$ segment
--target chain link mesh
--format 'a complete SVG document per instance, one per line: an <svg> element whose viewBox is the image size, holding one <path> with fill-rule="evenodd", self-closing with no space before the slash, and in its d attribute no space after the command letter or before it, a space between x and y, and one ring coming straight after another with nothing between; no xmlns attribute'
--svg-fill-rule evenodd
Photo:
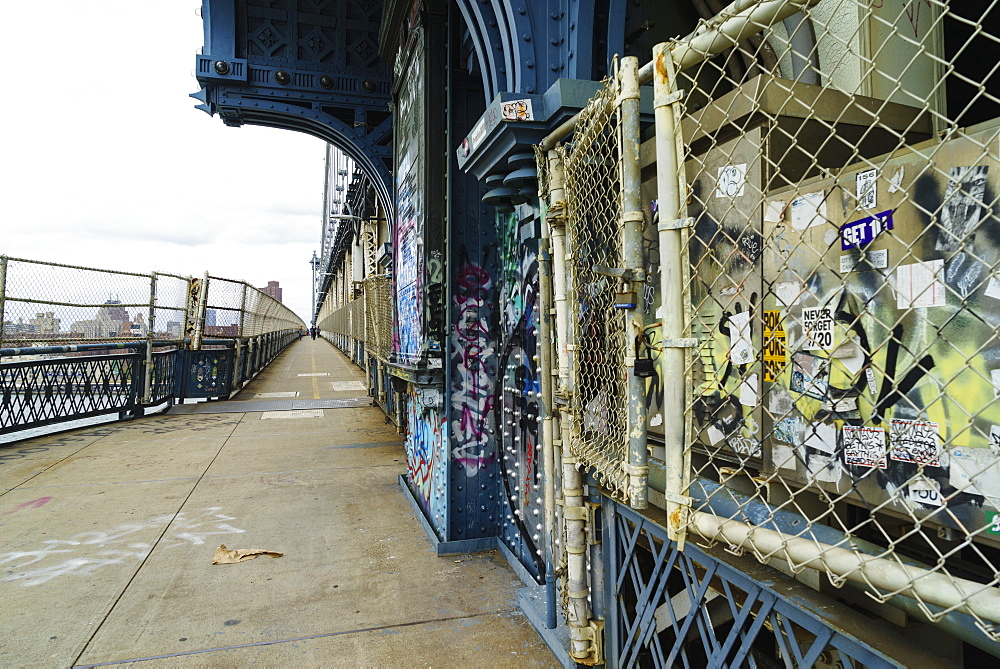
<svg viewBox="0 0 1000 669"><path fill-rule="evenodd" d="M909 575L893 590L875 586L862 568L827 568L831 584L860 580L875 599L910 596L933 621L953 609L969 613L994 640L993 623L968 604L1000 583L1000 356L1000 228L997 217L1000 100L996 97L996 67L979 69L962 56L967 40L997 52L996 3L982 15L935 2L915 2L903 7L826 1L763 33L774 54L773 60L747 41L684 72L683 132L689 215L695 220L687 251L691 266L691 333L701 344L689 370L696 383L687 408L694 425L689 437L695 510L786 532L782 542L740 546L794 573L804 568L788 535L811 541L818 560L833 563L838 544L888 559ZM932 606L930 577L944 575L934 588L967 588L952 606ZM808 53L795 51L804 41L790 29L816 34Z"/></svg>
<svg viewBox="0 0 1000 669"><path fill-rule="evenodd" d="M162 273L140 274L4 257L0 297L3 319L2 346L20 347L80 342L124 341L149 338L160 341L176 341L184 338L191 286L191 278ZM205 332L207 336L237 337L298 328L302 323L295 314L275 300L242 282L211 278L207 297ZM240 334L239 327L241 320L252 324ZM152 333L149 325L152 311Z"/></svg>
<svg viewBox="0 0 1000 669"><path fill-rule="evenodd" d="M1000 10L996 1L957 5L929 0L891 4L825 0L740 41L680 73L678 88L684 90L678 124L684 149L682 211L668 213L693 220L684 251L691 268L684 292L690 302L687 326L697 345L684 371L693 381L686 405L692 531L792 573L817 567L836 588L851 580L880 602L905 595L932 621L954 610L970 615L984 633L998 641L1000 564L1000 86L996 54L1000 45ZM620 496L622 483L612 475L624 457L625 383L622 361L624 325L613 304L615 283L594 266L620 267L617 222L620 212L612 86L607 85L592 99L565 150L574 379L575 451L613 495ZM657 213L653 127L648 119L643 137L644 202ZM880 557L898 577L894 587L873 577L861 560L842 562L844 555ZM649 435L655 439L660 395L649 393ZM749 525L749 536L706 531L733 521ZM644 255L658 265L656 231L644 241ZM706 16L693 38L732 18ZM656 333L650 331L643 342L652 357L659 355ZM647 312L659 311L659 286L651 288ZM690 42L673 45L674 62ZM779 539L763 542L767 529Z"/></svg>
<svg viewBox="0 0 1000 669"><path fill-rule="evenodd" d="M364 293L366 297L366 351L383 362L387 362L392 350L392 305L390 292L391 282L389 275L381 274L367 277L364 281Z"/></svg>
<svg viewBox="0 0 1000 669"><path fill-rule="evenodd" d="M573 390L571 407L574 417L571 449L583 463L593 468L598 480L620 499L626 492L626 478L620 465L627 459L627 383L624 357L626 330L623 311L615 308L616 294L620 289L620 281L607 273L608 269L622 267L621 229L619 119L614 105L617 89L615 77L611 77L583 111L571 145L566 148L565 167L565 185L567 208L567 264L571 279L569 299L573 336Z"/></svg>

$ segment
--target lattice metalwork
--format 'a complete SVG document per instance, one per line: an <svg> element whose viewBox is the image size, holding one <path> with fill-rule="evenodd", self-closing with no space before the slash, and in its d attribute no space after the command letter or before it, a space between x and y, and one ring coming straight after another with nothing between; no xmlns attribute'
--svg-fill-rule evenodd
<svg viewBox="0 0 1000 669"><path fill-rule="evenodd" d="M622 281L611 274L613 269L623 267L621 237L620 158L618 113L614 104L617 86L612 77L583 111L571 144L565 148L565 185L567 212L567 267L571 276L569 297L572 319L570 338L574 342L572 403L574 430L571 448L581 461L593 468L599 481L615 494L623 497L627 484L621 465L627 460L628 440L626 418L628 400L625 369L626 327L624 312L615 307Z"/></svg>
<svg viewBox="0 0 1000 669"><path fill-rule="evenodd" d="M883 623L875 623L863 615L832 606L833 601L794 582L775 590L762 584L784 578L780 574L747 558L690 545L683 553L667 539L663 527L625 507L608 502L604 538L612 557L608 588L615 604L606 623L608 666L685 667L904 667L919 656L917 650L908 651L905 640L893 641L891 629Z"/></svg>
<svg viewBox="0 0 1000 669"><path fill-rule="evenodd" d="M82 418L132 409L135 405L140 380L137 376L142 356L138 354L121 354L6 363L0 367L0 389L3 401L0 407L0 433L46 425L64 420L68 417Z"/></svg>
<svg viewBox="0 0 1000 669"><path fill-rule="evenodd" d="M823 0L793 16L784 3L740 3L665 50L655 65L658 108L676 110L685 188L676 211L665 211L664 184L651 180L649 207L670 225L690 225L683 257L690 263L688 327L696 345L683 373L695 381L684 410L692 427L685 437L694 486L683 492L694 498L688 531L793 570L820 569L836 587L853 580L880 602L908 596L931 621L955 611L971 615L985 635L1000 639L1000 354L1000 98L996 57L1000 43L1000 11L996 2L895 4ZM658 115L645 166L678 142ZM792 526L781 519L787 512L803 520ZM605 163L592 157L586 168L602 169Z"/></svg>

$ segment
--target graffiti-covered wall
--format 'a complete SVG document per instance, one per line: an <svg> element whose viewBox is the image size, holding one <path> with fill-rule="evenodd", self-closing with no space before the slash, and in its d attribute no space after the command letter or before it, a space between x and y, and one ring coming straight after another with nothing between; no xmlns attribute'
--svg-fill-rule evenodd
<svg viewBox="0 0 1000 669"><path fill-rule="evenodd" d="M407 477L412 490L426 517L440 539L446 538L447 509L448 443L447 433L448 427L445 415L428 400L428 391L422 391L411 384L406 400L407 412L407 432L405 445L407 458ZM436 398L435 391L430 391L431 395Z"/></svg>

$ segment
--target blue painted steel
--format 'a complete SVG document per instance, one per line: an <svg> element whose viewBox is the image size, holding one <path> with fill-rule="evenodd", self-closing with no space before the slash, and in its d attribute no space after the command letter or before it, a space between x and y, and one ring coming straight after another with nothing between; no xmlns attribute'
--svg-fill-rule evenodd
<svg viewBox="0 0 1000 669"><path fill-rule="evenodd" d="M295 130L316 136L342 149L370 176L387 211L392 211L390 167L391 117L387 108L390 95L390 72L376 55L382 3L376 0L364 2L321 0L307 5L296 0L276 0L263 4L252 0L203 0L202 9L205 39L204 53L196 57L196 76L203 89L192 96L201 102L198 108L221 117L226 126L251 124Z"/></svg>
<svg viewBox="0 0 1000 669"><path fill-rule="evenodd" d="M690 542L682 555L666 537L666 530L651 518L604 498L604 553L609 575L606 596L617 605L609 609L606 625L606 653L608 666L692 667L697 666L761 666L760 661L783 662L788 666L814 666L824 650L852 663L844 666L897 667L902 665L871 641L876 635L864 637L871 622L859 615L838 613L830 601L800 585L778 587L786 577L752 559L727 556L725 560ZM669 615L669 625L657 633L657 612L660 616ZM709 588L722 596L710 607ZM779 649L780 658L766 655Z"/></svg>

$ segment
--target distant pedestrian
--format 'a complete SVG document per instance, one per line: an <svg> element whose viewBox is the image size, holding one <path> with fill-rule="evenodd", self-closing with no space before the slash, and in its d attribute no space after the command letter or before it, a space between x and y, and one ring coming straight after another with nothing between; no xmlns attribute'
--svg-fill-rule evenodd
<svg viewBox="0 0 1000 669"><path fill-rule="evenodd" d="M310 327L310 333L311 339L315 340L316 339L317 331L318 330L316 327L312 327L311 329Z"/></svg>
<svg viewBox="0 0 1000 669"><path fill-rule="evenodd" d="M298 329L298 340L302 341L300 340L303 338L304 332L303 328L300 326Z"/></svg>

